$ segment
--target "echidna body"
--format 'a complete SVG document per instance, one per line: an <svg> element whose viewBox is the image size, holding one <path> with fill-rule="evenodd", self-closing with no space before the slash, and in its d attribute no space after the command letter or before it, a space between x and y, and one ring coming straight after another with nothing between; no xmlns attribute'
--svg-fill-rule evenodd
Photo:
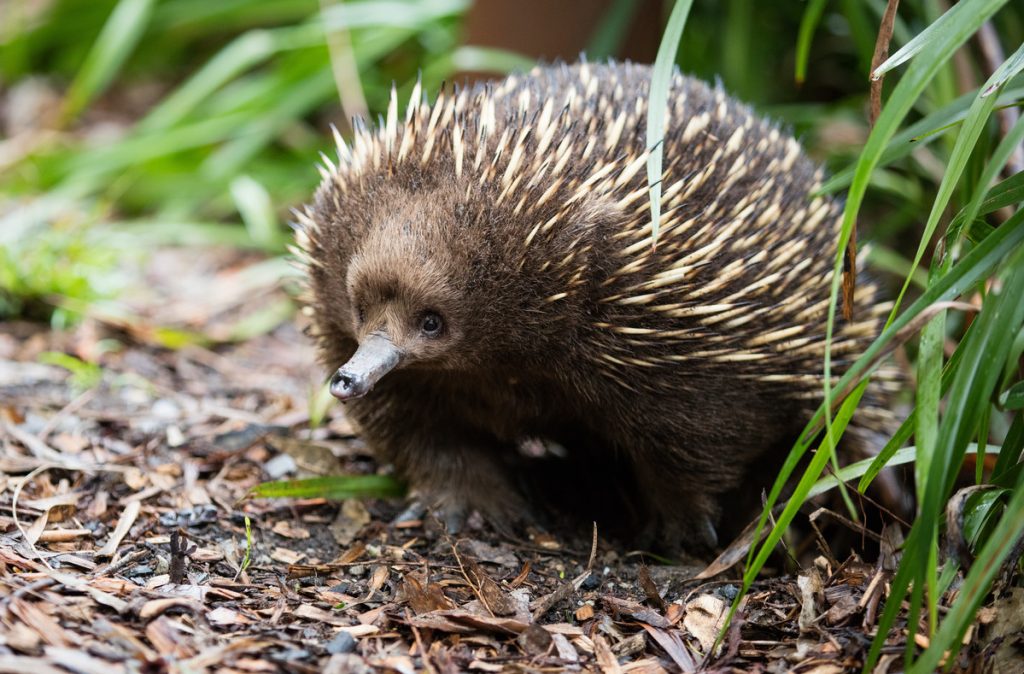
<svg viewBox="0 0 1024 674"><path fill-rule="evenodd" d="M311 289L309 309L323 362L335 371L331 386L377 456L394 464L425 506L439 508L451 524L473 508L498 521L543 508L543 501L524 498L521 484L539 484L552 463L523 457L522 442L536 438L566 450L563 490L572 504L613 499L643 529L669 543L698 550L713 545L725 498L769 482L774 472L755 469L773 464L789 448L820 400L826 316L841 206L829 197L814 196L823 176L794 139L721 91L678 73L672 81L665 133L660 235L652 242L645 144L649 67L627 64L550 66L422 103L418 86L402 119L395 98L379 128L357 130L352 148L338 139L338 164L329 161L313 203L301 214L298 238ZM839 324L831 353L840 373L877 333L886 307L875 303L875 288L863 282L855 294L854 321ZM856 422L848 442L866 444L870 435ZM588 480L600 474L616 484L615 494Z"/></svg>

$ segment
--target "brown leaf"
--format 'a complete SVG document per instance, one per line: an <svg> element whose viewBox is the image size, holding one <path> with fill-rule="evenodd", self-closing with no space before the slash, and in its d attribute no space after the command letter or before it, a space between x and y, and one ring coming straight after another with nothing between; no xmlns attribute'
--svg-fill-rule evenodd
<svg viewBox="0 0 1024 674"><path fill-rule="evenodd" d="M453 610L436 611L419 616L414 616L407 621L412 626L422 628L436 629L444 632L457 633L471 633L477 630L507 634L518 634L522 632L528 627L527 623L508 618L499 618L480 615L461 609L451 609Z"/></svg>
<svg viewBox="0 0 1024 674"><path fill-rule="evenodd" d="M145 633L148 640L161 656L182 660L193 656L196 652L184 642L182 631L173 626L168 618L162 616L146 624Z"/></svg>
<svg viewBox="0 0 1024 674"><path fill-rule="evenodd" d="M552 608L557 604L570 598L575 590L573 583L569 583L565 583L552 592L537 599L531 606L533 621L539 621Z"/></svg>
<svg viewBox="0 0 1024 674"><path fill-rule="evenodd" d="M308 604L300 604L292 613L292 617L304 618L332 625L357 637L374 634L380 631L375 625L352 625L350 619L340 614L320 609Z"/></svg>
<svg viewBox="0 0 1024 674"><path fill-rule="evenodd" d="M153 618L163 613L172 608L179 607L187 609L189 611L198 611L202 609L202 605L198 602L191 598L181 597L172 597L147 601L139 610L139 617L145 620Z"/></svg>
<svg viewBox="0 0 1024 674"><path fill-rule="evenodd" d="M722 598L713 594L701 594L686 604L686 614L683 620L683 628L698 640L704 654L709 653L721 630L728 610L728 605Z"/></svg>
<svg viewBox="0 0 1024 674"><path fill-rule="evenodd" d="M52 646L63 647L77 645L78 641L74 635L63 630L57 620L37 604L15 598L8 603L8 610L26 625L34 630L43 641Z"/></svg>
<svg viewBox="0 0 1024 674"><path fill-rule="evenodd" d="M311 535L308 529L304 528L286 520L280 520L272 527L272 531L276 534L288 538L299 540L309 539Z"/></svg>
<svg viewBox="0 0 1024 674"><path fill-rule="evenodd" d="M515 602L501 588L496 581L491 578L476 561L467 557L463 561L468 578L475 586L482 603L496 616L506 616L515 614L516 610Z"/></svg>
<svg viewBox="0 0 1024 674"><path fill-rule="evenodd" d="M401 596L410 606L416 615L420 615L438 610L456 609L456 604L445 595L441 586L436 583L422 585L417 574L406 574L401 585Z"/></svg>
<svg viewBox="0 0 1024 674"><path fill-rule="evenodd" d="M647 625L641 625L646 631L665 651L680 668L682 672L687 673L696 671L698 662L684 642L678 630L667 631Z"/></svg>
<svg viewBox="0 0 1024 674"><path fill-rule="evenodd" d="M640 585L649 601L660 610L664 612L666 605L658 590L656 585L651 577L650 572L647 566L643 564L639 567L638 574L638 578Z"/></svg>
<svg viewBox="0 0 1024 674"><path fill-rule="evenodd" d="M520 633L517 639L518 644L527 655L534 657L545 654L551 649L553 641L552 635L546 630L538 624L533 624Z"/></svg>
<svg viewBox="0 0 1024 674"><path fill-rule="evenodd" d="M656 627L665 628L671 627L669 621L663 616L655 611L636 602L609 596L601 596L602 603L614 612L627 615L642 622Z"/></svg>

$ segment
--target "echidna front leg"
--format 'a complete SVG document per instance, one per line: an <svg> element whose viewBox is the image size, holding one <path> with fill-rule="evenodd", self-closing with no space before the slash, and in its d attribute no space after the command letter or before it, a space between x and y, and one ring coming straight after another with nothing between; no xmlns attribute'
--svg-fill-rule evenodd
<svg viewBox="0 0 1024 674"><path fill-rule="evenodd" d="M345 410L359 426L363 437L378 459L394 465L400 477L409 484L412 501L399 518L415 519L432 510L451 532L456 532L467 516L475 510L496 526L506 526L525 518L526 507L523 500L508 478L510 468L504 460L515 455L514 448L505 446L481 432L470 429L453 415L446 413L437 397L408 384L386 385L381 386L366 397L348 403Z"/></svg>
<svg viewBox="0 0 1024 674"><path fill-rule="evenodd" d="M714 498L714 484L719 476L712 472L703 472L698 466L686 465L664 452L655 452L636 463L639 496L646 506L648 520L641 524L640 539L642 544L659 546L670 552L685 550L703 555L714 551L718 544L717 526L720 510Z"/></svg>

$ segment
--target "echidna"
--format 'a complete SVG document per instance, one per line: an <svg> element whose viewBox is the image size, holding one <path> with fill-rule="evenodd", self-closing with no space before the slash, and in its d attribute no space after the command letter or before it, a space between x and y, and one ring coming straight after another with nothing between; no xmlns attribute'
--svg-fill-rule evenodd
<svg viewBox="0 0 1024 674"><path fill-rule="evenodd" d="M613 497L589 479L611 478L620 509L663 541L698 550L713 546L724 502L740 492L758 494L820 401L826 314L841 207L834 199L815 195L823 175L794 139L721 91L677 72L672 80L664 146L663 196L659 238L653 246L646 173L645 126L650 68L637 64L543 66L494 84L478 84L426 103L417 84L402 120L394 97L378 128L357 127L352 147L337 137L338 164L328 159L313 203L298 215L298 252L308 268L311 324L323 361L333 372L330 391L341 400L371 449L409 482L422 505L437 508L451 527L471 508L499 522L542 508L519 487L552 467L519 451L525 439L538 439L564 449L566 477L558 487L573 504ZM834 365L840 373L877 334L885 310L869 281L860 283L854 302L856 320L840 325L833 344ZM871 436L870 408L847 439L865 446Z"/></svg>

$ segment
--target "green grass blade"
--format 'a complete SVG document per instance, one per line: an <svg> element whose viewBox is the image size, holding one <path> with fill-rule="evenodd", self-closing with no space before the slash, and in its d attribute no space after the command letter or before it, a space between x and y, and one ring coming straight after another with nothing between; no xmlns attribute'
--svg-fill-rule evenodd
<svg viewBox="0 0 1024 674"><path fill-rule="evenodd" d="M692 4L692 0L676 0L663 35L651 74L648 103L648 112L646 131L646 143L650 154L647 161L647 174L650 197L650 206L652 230L652 242L656 244L660 226L661 206L661 178L663 165L665 121L669 89L675 68L675 58L678 51L681 36Z"/></svg>
<svg viewBox="0 0 1024 674"><path fill-rule="evenodd" d="M938 128L952 128L966 117L967 111L977 96L977 92L971 92L963 95L907 127L893 137L878 160L878 167L884 167L911 154L914 150L935 140L934 130ZM825 193L833 193L851 184L856 168L856 164L838 172L823 184L818 192ZM1020 86L1020 77L1014 79L1014 86L1005 90L998 98L996 107L1013 103L1024 96L1024 86Z"/></svg>
<svg viewBox="0 0 1024 674"><path fill-rule="evenodd" d="M827 0L809 0L803 14L799 28L796 46L795 69L795 80L798 84L802 84L806 78L807 67L813 35L823 15Z"/></svg>
<svg viewBox="0 0 1024 674"><path fill-rule="evenodd" d="M1012 55L1001 64L986 83L982 89L981 95L986 97L997 91L1024 69L1024 43Z"/></svg>
<svg viewBox="0 0 1024 674"><path fill-rule="evenodd" d="M282 232L273 205L272 199L264 186L249 176L243 174L230 183L230 192L250 236L258 245L267 250L277 250L283 247Z"/></svg>
<svg viewBox="0 0 1024 674"><path fill-rule="evenodd" d="M1008 481L1012 481L1010 474L1021 467L1020 461L1024 452L1024 413L1019 413L1014 416L1013 421L1004 441L992 473L992 483L1006 485Z"/></svg>
<svg viewBox="0 0 1024 674"><path fill-rule="evenodd" d="M1005 391L1000 397L1000 404L1004 409L1013 410L1017 410L1024 409L1024 382L1019 382Z"/></svg>
<svg viewBox="0 0 1024 674"><path fill-rule="evenodd" d="M942 42L948 35L954 31L957 25L969 23L974 17L967 7L968 3L960 2L946 12L876 68L871 77L876 79L927 49L929 45Z"/></svg>
<svg viewBox="0 0 1024 674"><path fill-rule="evenodd" d="M636 0L613 0L610 6L605 10L600 22L588 41L585 52L589 59L600 60L616 55L621 47L624 41L640 3Z"/></svg>
<svg viewBox="0 0 1024 674"><path fill-rule="evenodd" d="M238 172L255 155L274 141L288 127L320 105L333 99L336 94L335 83L332 72L328 69L322 70L292 83L281 92L280 99L256 118L248 118L247 123L232 132L232 137L205 160L200 167L202 174L214 179L222 179Z"/></svg>
<svg viewBox="0 0 1024 674"><path fill-rule="evenodd" d="M1000 72L1004 68L999 68L974 99L957 136L930 212L920 239L918 247L911 265L911 274L917 269L931 242L942 215L945 211L955 188L966 167L971 154L991 114L995 104L995 98L984 96L982 92L993 82L999 79ZM896 299L896 306L899 306L912 281L908 275ZM943 334L935 336L941 339Z"/></svg>
<svg viewBox="0 0 1024 674"><path fill-rule="evenodd" d="M289 27L274 30L252 30L236 38L211 58L190 78L151 110L138 126L141 131L151 131L172 126L181 120L217 90L236 77L282 50L323 44L322 28L314 23L307 26Z"/></svg>
<svg viewBox="0 0 1024 674"><path fill-rule="evenodd" d="M827 475L819 479L807 493L806 499L811 499L837 487L840 482L847 482L866 476L873 468L874 456L845 466L835 473ZM918 450L916 446L901 447L892 453L886 465L895 466L910 464L916 461ZM1002 449L997 445L985 445L983 453L997 455ZM967 454L974 455L983 449L979 445L971 443L967 449Z"/></svg>
<svg viewBox="0 0 1024 674"><path fill-rule="evenodd" d="M449 72L454 71L485 72L500 73L525 72L536 66L536 61L532 59L512 51L497 48L474 46L463 46L455 49L451 54L448 63Z"/></svg>
<svg viewBox="0 0 1024 674"><path fill-rule="evenodd" d="M146 30L155 0L120 0L112 12L77 73L64 100L62 115L65 120L73 119L98 95L109 85Z"/></svg>
<svg viewBox="0 0 1024 674"><path fill-rule="evenodd" d="M364 0L357 2L347 2L322 8L321 16L326 28L331 31L344 30L374 26L387 26L401 28L421 29L444 17L464 12L469 7L469 0L420 0L412 1L390 0Z"/></svg>
<svg viewBox="0 0 1024 674"><path fill-rule="evenodd" d="M271 498L321 498L333 500L339 500L351 498L394 498L404 495L405 486L390 475L340 475L263 483L254 487L250 492L253 496Z"/></svg>
<svg viewBox="0 0 1024 674"><path fill-rule="evenodd" d="M831 384L832 368L831 350L844 258L871 175L882 153L902 121L926 87L960 44L973 34L982 23L1003 4L1004 0L966 0L956 8L969 7L975 12L966 20L935 33L922 49L923 57L914 61L900 80L882 111L860 156L844 209L841 230L837 245L831 283L831 291L826 328L826 345L823 372L824 420L829 453L835 454L835 443L840 436L833 433L831 416L832 396ZM888 322L892 322L900 303L898 298ZM775 527L788 527L788 522L780 520ZM911 281L909 276L904 287Z"/></svg>

